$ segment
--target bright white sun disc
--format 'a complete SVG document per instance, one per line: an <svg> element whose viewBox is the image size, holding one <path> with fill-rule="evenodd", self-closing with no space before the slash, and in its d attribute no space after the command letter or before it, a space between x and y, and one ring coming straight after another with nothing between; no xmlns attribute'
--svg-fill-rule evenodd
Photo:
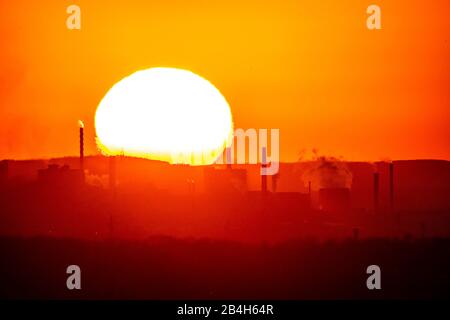
<svg viewBox="0 0 450 320"><path fill-rule="evenodd" d="M107 93L98 106L95 117L95 123L98 146L103 153L109 155L124 155L166 161L173 163L185 163L193 165L212 164L221 153L225 147L231 144L233 133L233 125L231 112L227 102L218 89L205 79L189 71L172 68L152 68L136 72L116 83Z"/></svg>

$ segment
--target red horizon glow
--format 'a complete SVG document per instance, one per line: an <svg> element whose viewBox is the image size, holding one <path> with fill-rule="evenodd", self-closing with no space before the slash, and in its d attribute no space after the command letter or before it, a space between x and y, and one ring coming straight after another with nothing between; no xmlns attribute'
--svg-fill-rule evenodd
<svg viewBox="0 0 450 320"><path fill-rule="evenodd" d="M217 86L229 102L236 128L280 128L280 160L287 162L297 161L300 151L317 148L320 154L344 157L348 160L376 161L382 159L450 159L450 107L450 74L449 19L450 3L444 0L434 1L425 6L419 1L376 1L382 11L382 30L370 31L365 27L367 1L338 2L334 1L273 1L269 3L232 1L211 4L203 1L167 3L158 1L117 3L113 1L78 1L82 14L82 30L68 30L65 25L67 3L63 0L45 3L20 0L0 3L0 32L4 45L0 54L0 118L0 158L21 159L51 158L78 154L76 119L85 120L86 155L99 154L95 142L94 115L99 102L113 84L137 70L158 66L166 66L187 69L203 76Z"/></svg>

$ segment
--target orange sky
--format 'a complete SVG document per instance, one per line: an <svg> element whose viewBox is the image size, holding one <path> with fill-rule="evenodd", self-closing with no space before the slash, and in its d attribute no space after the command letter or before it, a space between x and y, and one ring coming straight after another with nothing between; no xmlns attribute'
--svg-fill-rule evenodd
<svg viewBox="0 0 450 320"><path fill-rule="evenodd" d="M0 158L38 158L77 154L78 118L86 123L87 154L97 153L94 141L93 119L98 102L114 83L137 70L157 66L186 68L206 78L218 87L230 103L236 128L280 128L281 160L295 161L301 149L317 148L321 154L339 156L352 160L431 158L450 159L450 44L450 2L446 0L426 1L333 1L323 0L273 1L203 0L139 1L135 0L119 1L30 1L0 1L0 120ZM366 27L366 7L374 2L382 9L382 30L369 31ZM66 29L66 7L74 3L81 7L82 31Z"/></svg>

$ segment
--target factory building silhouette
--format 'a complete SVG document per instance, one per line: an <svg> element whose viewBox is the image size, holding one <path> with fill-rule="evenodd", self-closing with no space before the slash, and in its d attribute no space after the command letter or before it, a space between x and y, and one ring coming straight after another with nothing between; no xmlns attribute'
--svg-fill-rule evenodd
<svg viewBox="0 0 450 320"><path fill-rule="evenodd" d="M445 161L409 161L379 162L374 164L345 162L335 163L335 158L293 163L279 163L279 173L269 176L261 175L261 169L269 165L263 158L261 164L242 164L228 163L205 166L172 165L162 162L118 156L84 156L84 126L80 122L79 135L79 157L31 161L4 160L0 162L0 187L3 191L1 200L11 211L6 219L13 230L32 229L38 234L47 228L58 230L58 223L64 224L62 234L67 231L74 232L71 223L84 221L78 228L89 229L85 234L111 233L113 221L116 235L147 235L153 233L201 236L264 238L292 238L308 234L353 235L357 229L358 237L386 232L405 232L407 226L417 230L418 226L440 224L434 212L448 212L450 205L448 198L450 191L450 164ZM38 211L44 221L50 214L49 223L34 226L24 218L25 209ZM396 225L389 229L384 226L394 223L389 219L400 214L404 225ZM29 203L23 210L13 204L22 201ZM420 219L408 212L422 212ZM226 157L230 152L228 147L222 156ZM57 199L60 206L52 205ZM387 217L377 220L376 216Z"/></svg>

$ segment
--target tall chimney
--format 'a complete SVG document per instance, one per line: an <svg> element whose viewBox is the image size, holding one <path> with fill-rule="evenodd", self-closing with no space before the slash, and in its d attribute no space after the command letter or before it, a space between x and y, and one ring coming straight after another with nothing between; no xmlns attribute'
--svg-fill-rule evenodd
<svg viewBox="0 0 450 320"><path fill-rule="evenodd" d="M373 200L374 212L377 213L379 212L379 174L378 172L374 172L373 175Z"/></svg>
<svg viewBox="0 0 450 320"><path fill-rule="evenodd" d="M84 173L84 124L80 119L79 121L79 153L80 167L80 171L81 169Z"/></svg>
<svg viewBox="0 0 450 320"><path fill-rule="evenodd" d="M263 169L261 175L261 190L264 195L267 191L267 179L266 170L263 168L267 168L267 160L266 147L262 147L262 167Z"/></svg>
<svg viewBox="0 0 450 320"><path fill-rule="evenodd" d="M394 166L393 162L390 162L389 165L389 203L391 212L393 212L395 207L394 206Z"/></svg>

